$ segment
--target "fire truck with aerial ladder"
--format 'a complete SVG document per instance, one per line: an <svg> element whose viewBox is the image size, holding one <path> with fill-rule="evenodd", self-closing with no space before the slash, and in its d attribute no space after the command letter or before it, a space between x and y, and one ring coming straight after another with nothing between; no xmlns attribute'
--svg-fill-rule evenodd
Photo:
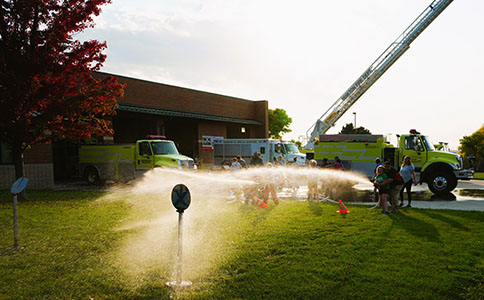
<svg viewBox="0 0 484 300"><path fill-rule="evenodd" d="M433 0L431 3L363 73L310 128L306 133L307 143L304 148L307 150L314 149L314 159L320 161L324 158L330 159L338 156L345 165L345 169L363 173L369 177L373 176L376 158L380 157L384 160L390 160L396 168L401 164L404 156L411 156L416 172L420 182L426 182L430 190L437 194L450 192L455 188L459 179L468 180L473 177L473 169L465 170L461 155L436 150L426 137L413 129L409 134L397 135L399 146L395 147L389 143L383 135L329 135L325 134L356 101L409 49L410 45L445 9L454 0Z"/></svg>

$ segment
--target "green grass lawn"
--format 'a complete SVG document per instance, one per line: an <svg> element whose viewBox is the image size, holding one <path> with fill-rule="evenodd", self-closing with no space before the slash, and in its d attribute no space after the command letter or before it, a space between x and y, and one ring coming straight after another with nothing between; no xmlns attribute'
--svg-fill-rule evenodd
<svg viewBox="0 0 484 300"><path fill-rule="evenodd" d="M276 207L272 203L264 210L220 199L200 199L192 196L192 205L184 215L184 259L183 280L192 280L193 286L176 294L164 284L175 279L177 216L168 197L94 191L29 191L28 200L18 203L20 249L13 250L12 206L10 193L3 191L0 198L0 299L167 299L171 297L185 299L484 299L484 213L440 210L403 209L401 214L381 215L378 210L346 203L350 213L346 215L336 213L338 206L333 203L315 203L287 201Z"/></svg>

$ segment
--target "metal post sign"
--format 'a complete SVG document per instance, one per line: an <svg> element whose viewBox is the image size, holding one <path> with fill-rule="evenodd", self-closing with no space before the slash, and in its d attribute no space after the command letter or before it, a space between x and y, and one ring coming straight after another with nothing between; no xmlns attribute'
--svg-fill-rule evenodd
<svg viewBox="0 0 484 300"><path fill-rule="evenodd" d="M26 187L28 182L28 178L26 177L20 177L14 182L11 188L11 194L16 195L20 194Z"/></svg>
<svg viewBox="0 0 484 300"><path fill-rule="evenodd" d="M188 208L190 204L191 200L190 192L186 186L182 184L178 184L173 188L171 196L173 205L176 209L179 214L178 223L178 252L177 259L178 257L177 266L177 272L176 281L167 282L166 284L175 288L188 287L192 285L192 282L182 280L182 254L183 244L182 246L183 238L183 214L184 210Z"/></svg>
<svg viewBox="0 0 484 300"><path fill-rule="evenodd" d="M177 212L181 213L185 212L183 211L188 208L191 202L191 198L190 193L187 187L183 184L178 184L173 188L171 196L173 206L177 209Z"/></svg>
<svg viewBox="0 0 484 300"><path fill-rule="evenodd" d="M28 182L28 178L26 177L19 177L13 184L11 188L11 194L15 195L14 196L13 199L13 215L14 221L13 219L14 225L14 248L18 249L18 226L17 205L17 198L18 194L22 193L26 187Z"/></svg>

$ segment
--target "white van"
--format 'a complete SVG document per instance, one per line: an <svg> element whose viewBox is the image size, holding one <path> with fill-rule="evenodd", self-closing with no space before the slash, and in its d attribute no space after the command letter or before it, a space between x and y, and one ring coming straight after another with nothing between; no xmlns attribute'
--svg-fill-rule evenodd
<svg viewBox="0 0 484 300"><path fill-rule="evenodd" d="M297 165L305 165L306 161L306 155L299 152L298 146L291 142L274 139L214 139L213 142L214 166L221 165L225 162L230 161L239 154L249 165L254 152L259 152L265 164L269 162L274 163L274 160L282 156L285 163L293 163L295 158L297 158Z"/></svg>

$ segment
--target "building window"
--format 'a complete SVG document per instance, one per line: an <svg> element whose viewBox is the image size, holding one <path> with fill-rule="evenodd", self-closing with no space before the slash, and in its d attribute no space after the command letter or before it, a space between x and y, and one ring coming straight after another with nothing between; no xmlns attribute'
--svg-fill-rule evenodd
<svg viewBox="0 0 484 300"><path fill-rule="evenodd" d="M4 142L0 142L0 164L13 164L13 157L11 148L8 144Z"/></svg>

